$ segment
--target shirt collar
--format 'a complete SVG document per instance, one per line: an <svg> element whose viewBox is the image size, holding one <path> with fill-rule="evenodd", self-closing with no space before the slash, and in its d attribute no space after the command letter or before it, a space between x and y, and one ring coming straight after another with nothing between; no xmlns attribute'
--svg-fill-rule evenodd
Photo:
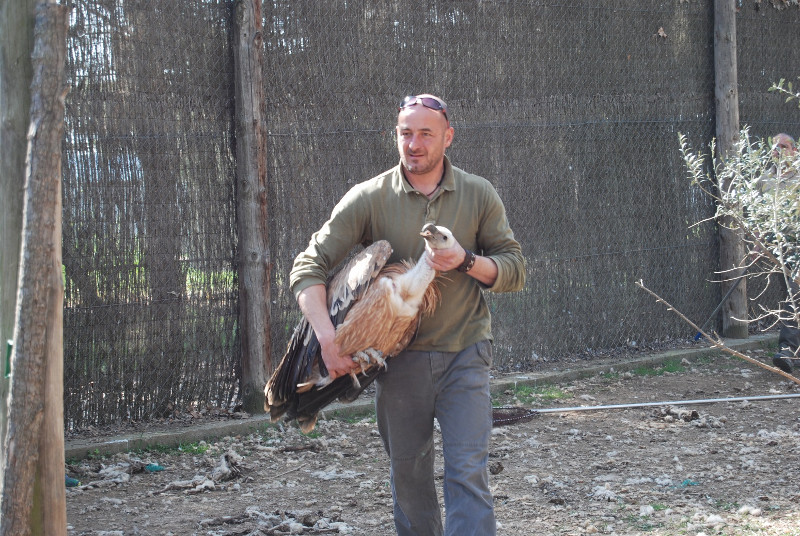
<svg viewBox="0 0 800 536"><path fill-rule="evenodd" d="M415 191L414 189L404 176L402 170L402 164L399 164L394 170L394 178L393 182L394 188L397 193L411 193ZM451 164L448 157L445 154L444 159L444 175L440 185L441 190L452 191L456 189L456 183L452 165Z"/></svg>

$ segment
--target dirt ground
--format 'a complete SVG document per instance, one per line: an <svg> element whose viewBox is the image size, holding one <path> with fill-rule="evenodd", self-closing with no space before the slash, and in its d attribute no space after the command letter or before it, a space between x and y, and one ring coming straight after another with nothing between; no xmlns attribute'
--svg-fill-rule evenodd
<svg viewBox="0 0 800 536"><path fill-rule="evenodd" d="M500 535L652 534L657 535L800 535L800 399L779 399L536 414L530 421L495 428L490 451L490 477ZM259 433L186 446L185 452L152 450L70 462L66 471L82 483L67 490L69 535L221 535L326 534L385 535L394 534L387 460L372 416L353 422L324 419L310 435L302 435L294 425L266 426ZM605 373L591 378L540 387L509 389L495 401L497 405L516 404L530 408L588 406L800 393L795 383L741 360L721 354L713 357L671 362L659 368ZM439 482L442 476L440 449L436 468ZM767 362L765 352L750 353Z"/></svg>

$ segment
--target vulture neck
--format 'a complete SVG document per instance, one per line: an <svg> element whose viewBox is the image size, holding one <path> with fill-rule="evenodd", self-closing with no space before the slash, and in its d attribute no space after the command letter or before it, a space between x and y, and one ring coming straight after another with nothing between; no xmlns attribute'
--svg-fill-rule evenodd
<svg viewBox="0 0 800 536"><path fill-rule="evenodd" d="M436 271L432 268L428 262L428 252L424 251L414 266L406 274L410 282L409 289L414 294L422 295L436 276Z"/></svg>
<svg viewBox="0 0 800 536"><path fill-rule="evenodd" d="M436 275L436 271L429 265L427 258L428 254L424 252L417 262L403 274L394 280L394 286L396 295L400 297L407 316L416 316L418 312L424 296L428 288L433 281Z"/></svg>

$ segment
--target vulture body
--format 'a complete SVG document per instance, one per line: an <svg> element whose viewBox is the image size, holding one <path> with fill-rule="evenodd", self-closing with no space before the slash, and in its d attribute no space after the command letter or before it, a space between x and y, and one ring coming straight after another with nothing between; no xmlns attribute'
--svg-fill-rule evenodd
<svg viewBox="0 0 800 536"><path fill-rule="evenodd" d="M347 402L354 401L386 366L386 362L409 345L413 339L422 316L432 314L439 299L439 293L434 281L436 273L426 260L427 252L415 263L406 262L385 264L393 250L387 241L378 241L363 250L333 277L327 286L327 302L329 314L336 329L335 340L343 355L352 355L359 368L349 376L343 376L331 381L322 359L320 345L309 323L303 318L294 331L284 356L265 387L265 407L274 423L284 415L287 420L296 419L306 434L314 428L320 410L337 399ZM452 233L445 228L427 224L420 234L432 248L448 248L455 243Z"/></svg>

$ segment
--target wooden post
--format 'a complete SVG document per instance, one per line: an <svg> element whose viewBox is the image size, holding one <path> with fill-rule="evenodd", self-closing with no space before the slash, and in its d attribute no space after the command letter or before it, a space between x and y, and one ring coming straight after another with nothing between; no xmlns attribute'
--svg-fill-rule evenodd
<svg viewBox="0 0 800 536"><path fill-rule="evenodd" d="M63 294L61 251L61 147L64 135L66 42L69 8L53 3L45 3L37 6L34 32L32 92L26 163L25 196L18 299L16 313L11 391L3 477L1 535L17 536L31 534L66 535L66 499L64 489L63 356L62 326Z"/></svg>
<svg viewBox="0 0 800 536"><path fill-rule="evenodd" d="M10 372L6 362L7 342L13 338L17 294L24 197L26 137L30 116L30 86L32 77L31 56L33 45L34 11L36 0L0 2L0 347L2 351L2 361L0 365L0 460L2 460L7 424L7 399L9 391L9 383L7 376ZM0 463L0 482L2 482L2 463Z"/></svg>
<svg viewBox="0 0 800 536"><path fill-rule="evenodd" d="M239 317L241 348L241 387L244 410L253 413L264 411L264 387L271 372L270 299L270 255L268 233L267 177L266 168L266 136L263 111L264 104L262 70L262 17L260 0L238 0L235 5L234 36L236 129L237 214L239 245Z"/></svg>
<svg viewBox="0 0 800 536"><path fill-rule="evenodd" d="M735 0L714 0L714 48L715 72L716 134L718 155L723 161L733 146L739 139L739 120L737 76L736 21ZM720 269L723 280L721 294L725 294L735 282L736 278L743 273L742 263L745 258L745 248L741 232L730 230L731 222L723 220L719 222L720 244ZM748 338L746 279L742 281L722 306L722 336L732 338ZM720 184L721 188L726 189L729 184Z"/></svg>

